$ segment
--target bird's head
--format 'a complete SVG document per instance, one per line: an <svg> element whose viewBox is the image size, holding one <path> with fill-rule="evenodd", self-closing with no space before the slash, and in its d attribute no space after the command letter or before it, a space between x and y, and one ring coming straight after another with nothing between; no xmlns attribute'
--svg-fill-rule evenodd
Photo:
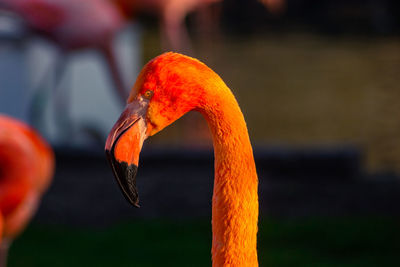
<svg viewBox="0 0 400 267"><path fill-rule="evenodd" d="M129 97L125 109L111 131L107 139L105 148L107 156L119 185L128 201L138 208L138 193L136 187L136 176L139 156L144 140L149 136L153 135L178 119L187 112L202 106L204 102L204 85L210 82L210 77L217 75L204 64L195 59L175 53L166 53L154 59L147 64L140 73Z"/></svg>

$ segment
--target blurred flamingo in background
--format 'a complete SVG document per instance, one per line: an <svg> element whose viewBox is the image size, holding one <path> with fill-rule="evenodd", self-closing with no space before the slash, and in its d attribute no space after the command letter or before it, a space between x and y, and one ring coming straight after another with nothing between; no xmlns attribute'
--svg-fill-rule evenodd
<svg viewBox="0 0 400 267"><path fill-rule="evenodd" d="M171 50L181 52L187 52L191 49L190 40L187 29L185 25L185 19L188 14L196 10L203 10L203 8L213 3L221 1L222 0L110 0L119 7L122 12L128 17L136 16L141 13L147 13L161 17L160 18L160 25L163 45L166 50Z"/></svg>
<svg viewBox="0 0 400 267"><path fill-rule="evenodd" d="M42 138L33 130L23 123L4 115L0 115L0 221L2 222L0 258L0 266L5 266L6 257L8 248L13 239L23 230L35 212L39 204L40 198L48 187L51 181L54 167L54 156L52 150Z"/></svg>
<svg viewBox="0 0 400 267"><path fill-rule="evenodd" d="M54 69L55 77L54 90L60 82L65 70L67 60L66 55L72 52L83 49L94 49L100 52L104 57L108 66L120 100L124 102L127 96L128 92L125 87L112 47L112 43L115 36L125 24L122 15L116 7L107 1L101 0L0 0L0 7L14 12L22 17L28 27L35 33L36 33L54 42L60 50L60 54L56 61ZM41 116L43 112L39 111L43 105L40 101L40 93L35 89L30 116L33 119ZM57 116L65 116L66 98L59 99L56 95L54 102ZM40 81L38 89L44 90ZM44 82L48 80L47 73Z"/></svg>

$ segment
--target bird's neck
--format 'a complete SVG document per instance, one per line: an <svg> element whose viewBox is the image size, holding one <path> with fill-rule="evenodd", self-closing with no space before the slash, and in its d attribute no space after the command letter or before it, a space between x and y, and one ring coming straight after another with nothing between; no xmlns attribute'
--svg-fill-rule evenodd
<svg viewBox="0 0 400 267"><path fill-rule="evenodd" d="M215 161L215 175L212 208L212 223L213 237L212 248L213 266L258 266L256 246L258 211L258 182L252 149L243 115L233 95L226 85L222 81L215 84L206 91L204 105L198 109L205 117L209 125L213 138Z"/></svg>

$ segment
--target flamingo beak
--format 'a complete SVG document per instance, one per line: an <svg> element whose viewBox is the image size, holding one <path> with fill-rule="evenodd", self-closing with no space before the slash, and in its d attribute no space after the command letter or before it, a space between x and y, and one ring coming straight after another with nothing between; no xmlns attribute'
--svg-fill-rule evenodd
<svg viewBox="0 0 400 267"><path fill-rule="evenodd" d="M136 100L127 105L127 106L117 122L113 127L106 141L105 150L107 158L110 164L117 182L125 197L134 207L139 207L139 197L136 185L136 176L138 167L139 155L144 141L147 137L146 133L147 129L145 121L145 115L147 111L147 104L140 100Z"/></svg>

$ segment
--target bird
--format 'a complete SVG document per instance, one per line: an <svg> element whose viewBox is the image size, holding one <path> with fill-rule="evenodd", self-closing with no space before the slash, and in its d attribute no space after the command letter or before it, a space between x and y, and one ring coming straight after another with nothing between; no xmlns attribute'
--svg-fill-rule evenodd
<svg viewBox="0 0 400 267"><path fill-rule="evenodd" d="M109 0L117 6L126 17L133 17L143 13L155 15L160 18L161 37L164 48L173 50L177 52L189 52L192 50L189 35L185 23L186 16L191 12L208 6L214 3L222 1L220 0Z"/></svg>
<svg viewBox="0 0 400 267"><path fill-rule="evenodd" d="M42 194L46 191L51 182L54 170L54 155L52 150L48 144L31 128L22 122L6 115L0 114L0 223L1 234L0 247L0 265L5 267L5 260L8 248L13 240L21 233L37 210Z"/></svg>
<svg viewBox="0 0 400 267"><path fill-rule="evenodd" d="M55 107L55 112L58 116L56 123L64 132L71 128L60 123L68 124L67 111L68 107L67 100L68 90L64 90L63 94L56 90L59 86L65 72L69 57L73 53L86 49L90 49L99 52L103 57L109 68L109 73L114 85L116 95L122 106L129 92L124 83L121 71L114 52L112 43L116 36L126 24L126 21L118 9L112 4L104 0L0 0L0 7L4 9L15 13L21 17L31 32L44 38L55 44L59 51L54 64L35 87L29 109L30 123L38 128L42 128L40 119L43 115L43 98L48 94L44 91L50 88L46 85L54 72L53 97L52 102Z"/></svg>
<svg viewBox="0 0 400 267"><path fill-rule="evenodd" d="M200 112L207 122L213 138L215 175L212 202L212 263L213 267L230 266L258 266L257 251L258 197L258 178L251 144L245 120L240 108L233 94L221 78L212 70L199 60L180 54L169 52L160 55L147 63L139 74L127 101L127 106L111 130L105 144L105 152L117 182L124 196L133 205L139 208L139 197L136 185L136 177L140 153L145 139L155 134L174 122L186 113L192 110Z"/></svg>

